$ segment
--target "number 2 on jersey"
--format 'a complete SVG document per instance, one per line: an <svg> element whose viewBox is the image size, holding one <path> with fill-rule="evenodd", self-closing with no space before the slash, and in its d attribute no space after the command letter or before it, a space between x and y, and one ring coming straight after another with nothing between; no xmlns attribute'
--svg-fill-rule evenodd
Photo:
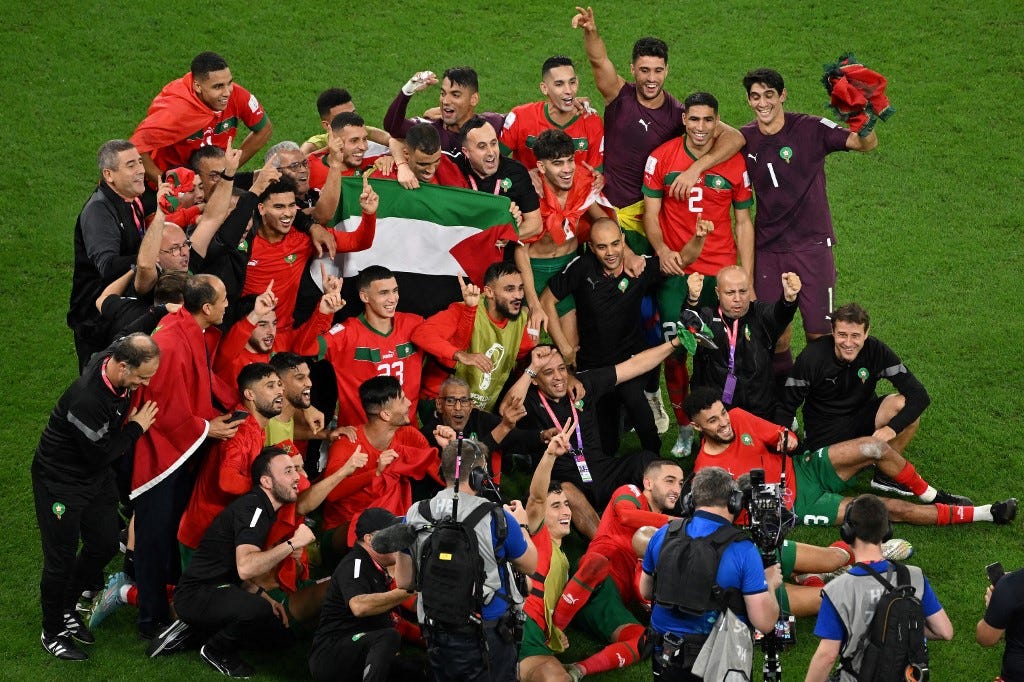
<svg viewBox="0 0 1024 682"><path fill-rule="evenodd" d="M699 214L703 212L703 210L700 205L703 197L703 188L699 186L695 186L691 188L688 204L688 209L691 213L695 213Z"/></svg>

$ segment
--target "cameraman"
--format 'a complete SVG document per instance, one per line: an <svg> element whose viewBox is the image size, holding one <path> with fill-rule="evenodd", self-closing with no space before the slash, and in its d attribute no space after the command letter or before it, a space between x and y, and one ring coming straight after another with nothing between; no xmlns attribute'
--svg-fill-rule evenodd
<svg viewBox="0 0 1024 682"><path fill-rule="evenodd" d="M835 579L825 587L822 602L814 632L821 640L810 664L805 682L826 682L837 658L842 655L854 672L860 670L872 621L866 614L873 614L883 591L873 576L860 566L854 566L849 572ZM866 564L885 577L893 565L883 557L881 544L892 528L888 512L881 499L866 493L854 499L847 510L845 527L853 534L852 548L857 562ZM925 616L925 633L929 639L950 640L953 635L953 626L923 573L916 566L907 566L916 595L921 600ZM843 667L839 678L840 682L855 682L857 674Z"/></svg>
<svg viewBox="0 0 1024 682"><path fill-rule="evenodd" d="M1008 681L1024 679L1024 568L1005 575L997 581L995 586L989 586L985 595L986 611L984 616L976 625L976 641L983 646L994 646L1006 634L1006 643L1002 662L1001 679Z"/></svg>
<svg viewBox="0 0 1024 682"><path fill-rule="evenodd" d="M713 581L724 593L727 601L730 592L742 596L742 605L736 614L762 631L772 631L780 613L774 592L782 583L780 568L777 563L764 569L759 551L750 540L736 540L728 545L722 554ZM698 652L722 611L710 610L701 615L688 615L670 606L663 605L660 601L653 606L651 625L656 637L652 667L655 679L674 682L700 681L690 671ZM730 500L737 488L732 476L721 467L707 467L696 474L691 485L695 513L682 529L689 538L703 538L732 523L736 507ZM652 538L643 559L640 592L645 599L654 599L655 573L669 526L663 526ZM682 653L671 658L671 663L666 667L661 660L665 641L682 638ZM659 574L659 590L666 590L660 576L671 573L693 577L692 573L700 567L682 564ZM666 598L673 598L671 594L660 594Z"/></svg>

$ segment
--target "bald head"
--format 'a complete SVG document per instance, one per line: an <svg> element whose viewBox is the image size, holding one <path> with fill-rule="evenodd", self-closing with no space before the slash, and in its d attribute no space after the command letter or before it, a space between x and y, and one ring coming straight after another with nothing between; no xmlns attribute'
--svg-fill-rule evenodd
<svg viewBox="0 0 1024 682"><path fill-rule="evenodd" d="M173 222L165 222L163 229L158 263L162 271L188 271L190 254L189 244L184 230Z"/></svg>
<svg viewBox="0 0 1024 682"><path fill-rule="evenodd" d="M731 318L736 319L745 316L749 309L752 293L751 286L747 274L741 267L733 265L721 269L718 273L716 278L717 282L716 289L722 311Z"/></svg>
<svg viewBox="0 0 1024 682"><path fill-rule="evenodd" d="M616 222L608 218L599 218L592 224L590 235L590 249L601 264L605 273L612 274L618 274L622 269L625 244L624 237L621 229Z"/></svg>

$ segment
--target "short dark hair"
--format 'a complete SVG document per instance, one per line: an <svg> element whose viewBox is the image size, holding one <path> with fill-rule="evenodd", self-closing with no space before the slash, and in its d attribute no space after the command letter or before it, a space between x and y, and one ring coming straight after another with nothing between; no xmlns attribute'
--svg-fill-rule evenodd
<svg viewBox="0 0 1024 682"><path fill-rule="evenodd" d="M632 62L636 62L641 57L645 56L662 58L667 64L668 60L668 46L663 40L650 36L639 38L635 43L632 52Z"/></svg>
<svg viewBox="0 0 1024 682"><path fill-rule="evenodd" d="M684 401L683 406L684 411L690 420L693 420L700 412L711 407L717 402L722 400L722 390L705 386L693 388Z"/></svg>
<svg viewBox="0 0 1024 682"><path fill-rule="evenodd" d="M182 294L184 308L190 313L195 314L201 312L203 305L216 303L217 297L217 292L213 285L217 277L207 274L199 274L188 278L185 283Z"/></svg>
<svg viewBox="0 0 1024 682"><path fill-rule="evenodd" d="M460 66L456 67L452 67L444 71L442 79L446 78L452 83L459 85L477 92L479 89L477 72L471 67L467 66Z"/></svg>
<svg viewBox="0 0 1024 682"><path fill-rule="evenodd" d="M373 282L381 280L390 279L395 277L394 273L389 269L383 266L377 265L371 265L360 271L357 277L357 289L361 291L367 289Z"/></svg>
<svg viewBox="0 0 1024 682"><path fill-rule="evenodd" d="M205 145L192 152L189 158L189 167L194 171L198 171L200 162L205 159L221 159L225 157L225 150L213 145Z"/></svg>
<svg viewBox="0 0 1024 682"><path fill-rule="evenodd" d="M507 275L516 274L520 274L518 269L513 261L499 261L492 264L486 269L483 280L485 285L489 285L495 282L500 278Z"/></svg>
<svg viewBox="0 0 1024 682"><path fill-rule="evenodd" d="M320 117L325 120L332 108L351 102L352 98L350 94L346 89L333 87L323 91L318 97L316 101L317 110Z"/></svg>
<svg viewBox="0 0 1024 682"><path fill-rule="evenodd" d="M330 123L331 130L336 133L340 133L345 127L350 126L360 127L365 125L365 120L359 114L354 111L347 111L340 113L333 117Z"/></svg>
<svg viewBox="0 0 1024 682"><path fill-rule="evenodd" d="M405 143L410 149L420 151L426 154L432 154L436 152L440 149L440 137L436 128L429 123L417 123L410 127L406 134Z"/></svg>
<svg viewBox="0 0 1024 682"><path fill-rule="evenodd" d="M781 94L784 89L784 80L780 73L772 69L766 68L759 68L747 72L743 79L743 85L748 95L751 93L751 87L755 84L762 84L776 91Z"/></svg>
<svg viewBox="0 0 1024 682"><path fill-rule="evenodd" d="M575 146L573 140L565 131L555 128L550 128L540 133L537 137L532 150L537 160L550 160L573 157L575 153Z"/></svg>
<svg viewBox="0 0 1024 682"><path fill-rule="evenodd" d="M870 318L868 312L859 304L855 302L851 302L841 306L833 311L831 315L831 324L834 331L837 322L842 322L862 325L866 330L870 328Z"/></svg>
<svg viewBox="0 0 1024 682"><path fill-rule="evenodd" d="M183 303L183 292L189 276L188 271L164 271L158 277L154 289L154 303L158 304L175 303Z"/></svg>
<svg viewBox="0 0 1024 682"><path fill-rule="evenodd" d="M685 99L683 105L684 112L693 106L708 106L717 114L719 110L719 103L716 97L709 93L705 92L694 92Z"/></svg>
<svg viewBox="0 0 1024 682"><path fill-rule="evenodd" d="M543 62L541 75L543 79L551 69L565 66L574 67L572 60L568 57L563 55L551 56Z"/></svg>
<svg viewBox="0 0 1024 682"><path fill-rule="evenodd" d="M872 544L881 544L889 530L890 520L888 511L882 500L873 494L862 494L852 500L846 508L845 523L853 532L854 537L864 542Z"/></svg>
<svg viewBox="0 0 1024 682"><path fill-rule="evenodd" d="M253 312L258 295L254 293L240 297L233 307L238 320L244 317L248 317L249 313Z"/></svg>
<svg viewBox="0 0 1024 682"><path fill-rule="evenodd" d="M455 478L456 464L460 454L459 445L461 440L461 464L459 465L458 480L462 482L468 481L472 469L477 466L487 468L488 461L487 450L480 442L471 438L452 439L441 453L441 470L442 478L449 484L454 484Z"/></svg>
<svg viewBox="0 0 1024 682"><path fill-rule="evenodd" d="M359 395L361 404L367 416L379 414L380 410L390 401L400 397L402 393L402 385L394 376L379 375L366 380L359 387Z"/></svg>
<svg viewBox="0 0 1024 682"><path fill-rule="evenodd" d="M261 477L265 475L270 475L270 464L273 459L279 456L289 454L287 450L281 447L275 445L263 447L251 465L250 471L252 483L254 487L259 487Z"/></svg>
<svg viewBox="0 0 1024 682"><path fill-rule="evenodd" d="M130 141L122 139L114 139L106 142L100 147L97 153L97 164L100 171L108 169L115 170L119 169L119 154L124 151L135 149L135 145Z"/></svg>
<svg viewBox="0 0 1024 682"><path fill-rule="evenodd" d="M695 507L718 506L727 506L732 492L738 489L737 483L726 469L716 466L701 468L693 477L691 492Z"/></svg>
<svg viewBox="0 0 1024 682"><path fill-rule="evenodd" d="M223 70L229 68L228 64L222 56L214 52L208 51L200 53L194 57L191 63L190 70L194 79L199 80L206 79L211 72Z"/></svg>
<svg viewBox="0 0 1024 682"><path fill-rule="evenodd" d="M645 478L654 474L662 468L666 466L673 466L682 468L680 463L676 460L662 458L651 460L644 468L643 475Z"/></svg>
<svg viewBox="0 0 1024 682"><path fill-rule="evenodd" d="M460 129L460 143L464 145L469 132L476 129L481 128L489 123L486 119L479 115L474 115L464 123Z"/></svg>
<svg viewBox="0 0 1024 682"><path fill-rule="evenodd" d="M562 485L561 481L555 481L551 480L549 484L548 489L548 494L557 493L562 493L563 491Z"/></svg>
<svg viewBox="0 0 1024 682"><path fill-rule="evenodd" d="M119 339L113 344L111 358L115 362L124 362L129 368L136 368L149 361L160 356L160 349L150 336L141 332L135 332Z"/></svg>
<svg viewBox="0 0 1024 682"><path fill-rule="evenodd" d="M302 356L292 352L285 351L273 355L270 359L269 363L277 372L279 376L284 372L295 371L300 365L305 364L308 366L308 360Z"/></svg>
<svg viewBox="0 0 1024 682"><path fill-rule="evenodd" d="M258 197L260 203L267 201L273 194L289 193L297 194L297 189L293 180L285 175L275 180L270 182Z"/></svg>
<svg viewBox="0 0 1024 682"><path fill-rule="evenodd" d="M245 389L249 389L267 377L271 375L277 376L277 370L268 363L256 362L244 366L239 372L237 378L237 385L240 395Z"/></svg>

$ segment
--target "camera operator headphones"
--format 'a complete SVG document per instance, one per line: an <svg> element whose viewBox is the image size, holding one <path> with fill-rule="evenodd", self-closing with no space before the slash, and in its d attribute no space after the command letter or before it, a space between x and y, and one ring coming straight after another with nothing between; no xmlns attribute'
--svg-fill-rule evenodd
<svg viewBox="0 0 1024 682"><path fill-rule="evenodd" d="M735 517L743 508L744 492L735 487L730 493L727 503L727 510ZM693 516L696 508L693 498L692 492L688 492L683 498L681 504L682 516L686 517Z"/></svg>
<svg viewBox="0 0 1024 682"><path fill-rule="evenodd" d="M478 465L471 467L467 483L474 493L478 493L489 483L493 487L494 483L486 468ZM470 460L475 461L484 457L484 453L474 440L462 438L460 446L472 448ZM465 458L465 455L459 455Z"/></svg>
<svg viewBox="0 0 1024 682"><path fill-rule="evenodd" d="M858 505L857 498L848 505L844 521L839 530L841 539L848 544L852 545L855 539L859 537L857 534L857 523L853 517L854 510ZM887 527L883 535L882 541L885 542L893 538L893 526L890 518L887 523Z"/></svg>

